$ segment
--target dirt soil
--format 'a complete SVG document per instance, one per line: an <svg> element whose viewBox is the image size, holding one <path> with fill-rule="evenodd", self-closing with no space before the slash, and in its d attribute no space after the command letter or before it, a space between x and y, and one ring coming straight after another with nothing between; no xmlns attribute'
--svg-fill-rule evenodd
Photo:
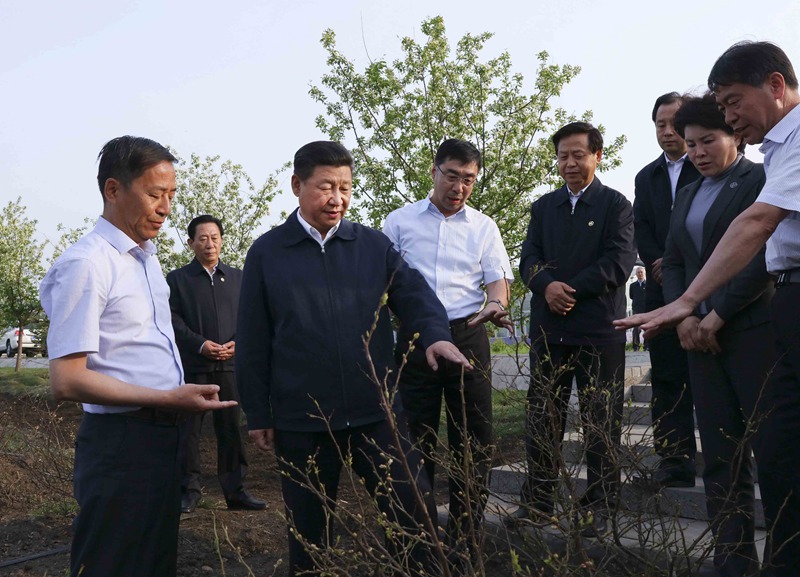
<svg viewBox="0 0 800 577"><path fill-rule="evenodd" d="M19 577L68 576L70 528L77 507L71 496L72 441L82 413L77 405L69 403L54 407L39 399L0 397L0 575ZM268 509L256 512L228 511L215 475L216 464L215 442L210 422L207 418L202 446L204 498L197 511L181 517L178 558L178 575L184 577L225 575L230 577L247 576L286 575L287 541L279 478L273 453L262 453L248 444L249 471L246 485L253 495L268 502ZM498 458L507 461L520 453L520 443L498 448ZM437 478L437 494L440 501L446 500L446 480ZM498 575L508 575L508 565L495 561ZM339 500L347 501L350 496L344 491Z"/></svg>

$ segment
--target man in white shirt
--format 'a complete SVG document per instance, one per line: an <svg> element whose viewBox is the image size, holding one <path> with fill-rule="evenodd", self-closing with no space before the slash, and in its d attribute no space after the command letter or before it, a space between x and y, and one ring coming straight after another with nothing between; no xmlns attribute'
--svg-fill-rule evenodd
<svg viewBox="0 0 800 577"><path fill-rule="evenodd" d="M49 271L39 287L42 304L50 320L48 344L52 393L56 399L83 402L84 416L75 442L74 489L80 510L74 524L70 575L85 577L120 575L135 577L168 577L176 575L178 526L180 514L179 423L183 412L234 407L235 401L219 402L217 385L183 384L183 374L173 331L166 284L151 239L155 238L169 213L175 190L174 156L160 144L144 138L125 136L109 141L100 152L98 182L103 199L103 212L94 229L63 253Z"/></svg>
<svg viewBox="0 0 800 577"><path fill-rule="evenodd" d="M766 182L757 200L734 220L701 271L683 295L671 304L651 312L614 321L619 330L641 324L647 338L665 328L674 326L693 313L697 306L741 271L766 242L767 270L776 276L776 291L771 304L771 318L779 359L763 394L769 413L759 425L761 452L758 475L771 541L765 550L763 575L797 576L800 572L800 439L800 105L797 76L787 55L778 47L768 42L743 42L732 46L717 59L708 78L708 84L725 116L726 123L748 144L762 144Z"/></svg>
<svg viewBox="0 0 800 577"><path fill-rule="evenodd" d="M386 219L384 231L410 266L420 271L446 309L454 342L476 368L467 374L456 363L444 362L435 371L427 364L423 350L416 348L409 356L400 374L400 392L412 436L420 445L426 457L424 467L432 486L436 460L434 456L437 443L442 397L445 401L448 436L451 458L447 459L449 474L450 503L447 535L453 544L465 533L471 510L474 523L480 523L485 502L485 481L491 462L490 448L492 441L491 364L489 344L484 324L488 322L513 331L513 323L508 316L509 282L513 281L513 272L497 226L491 218L466 205L481 169L481 153L472 143L457 139L448 139L439 146L432 166L433 190L429 197L394 211ZM413 338L401 325L396 355L400 363ZM460 470L467 437L474 468L468 471ZM428 508L436 506L430 498ZM465 478L471 479L471 484L465 484Z"/></svg>

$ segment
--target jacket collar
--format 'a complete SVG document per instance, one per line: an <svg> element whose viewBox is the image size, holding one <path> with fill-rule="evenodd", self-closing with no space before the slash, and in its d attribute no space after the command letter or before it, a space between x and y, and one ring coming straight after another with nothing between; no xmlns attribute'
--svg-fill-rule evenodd
<svg viewBox="0 0 800 577"><path fill-rule="evenodd" d="M204 266L195 257L187 266L188 272L191 274L198 275L202 273L207 274L208 273ZM232 268L225 264L219 259L216 270L218 272L224 276L229 273Z"/></svg>
<svg viewBox="0 0 800 577"><path fill-rule="evenodd" d="M310 240L316 244L316 242L306 231L300 223L297 217L298 208L291 214L283 224L285 236L284 242L284 246L291 246L299 243L305 240ZM339 239L344 240L356 240L356 230L353 223L343 218L340 223L335 235L331 240Z"/></svg>
<svg viewBox="0 0 800 577"><path fill-rule="evenodd" d="M593 193L598 190L603 186L598 177L595 175L593 180L580 196L577 202L583 202L591 206L592 204ZM557 200L556 205L560 205L569 202L570 193L566 184L566 182L563 186L555 191L557 195Z"/></svg>

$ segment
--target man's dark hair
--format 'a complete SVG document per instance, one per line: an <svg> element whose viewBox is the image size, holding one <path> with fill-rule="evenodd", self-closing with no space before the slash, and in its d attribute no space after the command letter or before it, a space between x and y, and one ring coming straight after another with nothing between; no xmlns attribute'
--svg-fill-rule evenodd
<svg viewBox="0 0 800 577"><path fill-rule="evenodd" d="M682 97L682 103L675 115L674 124L676 132L685 140L685 128L689 125L700 126L707 129L716 129L721 130L730 135L734 134L733 128L726 124L724 113L720 110L713 93L709 92L702 96L686 95ZM743 140L738 146L738 150L742 152L746 144Z"/></svg>
<svg viewBox="0 0 800 577"><path fill-rule="evenodd" d="M330 166L334 167L349 166L352 172L354 165L354 161L350 152L341 144L337 142L327 141L315 141L302 146L296 153L294 157L294 174L303 181L310 177L317 166Z"/></svg>
<svg viewBox="0 0 800 577"><path fill-rule="evenodd" d="M201 224L209 223L213 223L217 225L221 237L224 236L224 228L221 221L217 218L207 214L194 217L189 224L187 230L189 238L194 240L197 227Z"/></svg>
<svg viewBox="0 0 800 577"><path fill-rule="evenodd" d="M476 163L479 171L482 167L482 159L480 151L470 142L454 138L443 141L438 148L435 156L434 163L438 166L450 159L455 160L461 164L465 164Z"/></svg>
<svg viewBox="0 0 800 577"><path fill-rule="evenodd" d="M708 87L712 92L717 91L720 86L728 86L737 83L758 87L765 83L771 73L778 72L783 76L786 86L796 90L798 86L798 81L791 62L785 52L775 44L768 42L743 41L730 47L717 59L708 77Z"/></svg>
<svg viewBox="0 0 800 577"><path fill-rule="evenodd" d="M562 138L576 134L587 134L589 148L592 153L595 153L603 148L603 140L601 132L591 124L586 122L572 122L559 129L552 137L552 141L554 145L557 154L558 151L558 144Z"/></svg>
<svg viewBox="0 0 800 577"><path fill-rule="evenodd" d="M111 140L105 144L99 154L98 183L101 194L104 194L105 184L109 178L113 178L121 182L125 187L129 187L133 181L140 176L148 169L162 162L175 163L177 159L167 148L156 142L147 138L130 136L123 136Z"/></svg>
<svg viewBox="0 0 800 577"><path fill-rule="evenodd" d="M656 118L658 110L661 106L666 105L670 105L676 102L680 103L682 100L682 96L677 92L673 91L662 95L657 98L653 107L651 116L654 123L656 122Z"/></svg>

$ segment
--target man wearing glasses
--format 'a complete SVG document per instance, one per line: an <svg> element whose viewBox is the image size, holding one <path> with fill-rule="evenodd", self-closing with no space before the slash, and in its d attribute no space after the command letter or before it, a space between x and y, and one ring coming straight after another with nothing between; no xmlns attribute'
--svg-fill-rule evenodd
<svg viewBox="0 0 800 577"><path fill-rule="evenodd" d="M445 402L450 455L444 459L449 465L450 512L447 533L451 545L455 545L468 528L471 514L473 523L480 524L485 500L485 478L491 463L492 424L490 348L484 323L488 321L513 331L513 324L508 315L508 283L513 280L512 269L497 226L491 218L466 205L481 168L481 152L471 143L457 139L448 139L439 146L432 166L433 190L429 197L394 211L386 219L384 231L410 266L421 272L447 311L454 343L474 365L475 371L464 373L459 365L444 360L435 371L428 366L422 349L417 347L409 355L400 373L400 391L411 434L426 455L424 467L432 486L442 398ZM396 353L399 366L414 337L401 326ZM465 471L460 465L464 462L464 447L468 444L472 452L470 469ZM429 504L435 516L435 504L431 497ZM464 485L465 478L472 479L472 484Z"/></svg>

